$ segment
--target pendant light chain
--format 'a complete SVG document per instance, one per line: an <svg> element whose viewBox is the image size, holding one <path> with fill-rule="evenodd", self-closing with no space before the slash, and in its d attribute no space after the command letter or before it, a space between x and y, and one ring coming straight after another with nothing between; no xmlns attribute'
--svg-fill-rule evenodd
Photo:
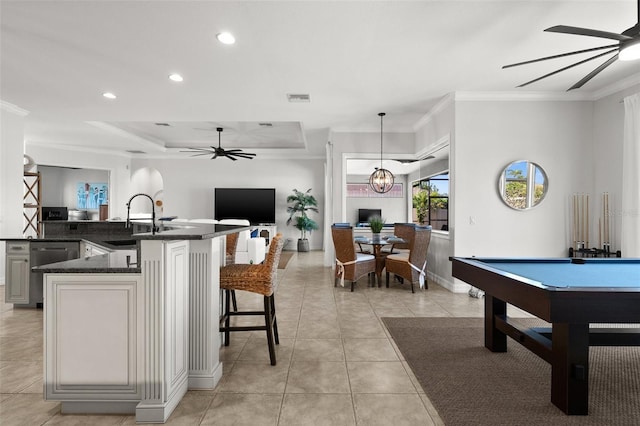
<svg viewBox="0 0 640 426"><path fill-rule="evenodd" d="M374 192L382 194L390 191L393 187L395 178L393 174L388 170L383 168L383 118L386 114L383 112L378 114L380 117L381 134L380 135L380 167L375 170L371 175L369 179L369 185Z"/></svg>
<svg viewBox="0 0 640 426"><path fill-rule="evenodd" d="M380 116L380 123L381 128L380 137L381 142L380 155L380 169L384 168L383 167L383 118L386 114L382 112L382 113L377 114Z"/></svg>

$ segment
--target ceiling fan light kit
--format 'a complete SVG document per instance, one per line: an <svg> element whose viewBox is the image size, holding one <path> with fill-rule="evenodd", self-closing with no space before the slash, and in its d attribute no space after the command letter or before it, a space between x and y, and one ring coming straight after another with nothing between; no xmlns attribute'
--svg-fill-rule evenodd
<svg viewBox="0 0 640 426"><path fill-rule="evenodd" d="M558 73L609 54L614 54L612 56L568 89L571 90L579 88L617 60L627 61L640 59L640 0L638 0L637 9L638 16L636 24L632 27L620 33L615 33L587 28L559 25L548 28L543 31L547 32L551 32L584 36L616 40L619 43L610 45L575 51L535 59L503 66L502 69L553 59L599 50L611 49L603 53L598 54L554 71L520 85L517 87L523 87Z"/></svg>
<svg viewBox="0 0 640 426"><path fill-rule="evenodd" d="M618 56L621 61L630 61L640 59L640 37L637 36L635 40L627 43L620 51Z"/></svg>
<svg viewBox="0 0 640 426"><path fill-rule="evenodd" d="M384 169L382 164L383 146L383 118L386 114L383 112L378 114L380 116L381 124L381 134L380 139L381 143L380 154L380 167L375 169L375 170L370 176L369 181L369 185L372 189L374 191L382 194L390 191L393 187L395 178L391 171Z"/></svg>
<svg viewBox="0 0 640 426"><path fill-rule="evenodd" d="M195 153L191 156L198 156L209 155L213 154L211 159L215 159L218 157L226 157L233 161L237 161L237 158L252 159L257 155L254 153L248 153L244 152L240 149L234 149L226 150L221 147L221 135L223 128L219 127L215 129L218 133L218 148L212 146L209 148L189 148L188 147L189 151L180 151L183 152L188 152Z"/></svg>

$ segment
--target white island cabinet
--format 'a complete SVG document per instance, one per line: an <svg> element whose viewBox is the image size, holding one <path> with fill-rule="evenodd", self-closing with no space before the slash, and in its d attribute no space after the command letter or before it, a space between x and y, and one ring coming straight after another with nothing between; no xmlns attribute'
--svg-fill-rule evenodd
<svg viewBox="0 0 640 426"><path fill-rule="evenodd" d="M219 309L219 270L224 253L225 234L247 228L215 225L200 235L186 234L183 239L170 239L177 231L166 232L159 235L143 234L140 238L140 259L136 264L135 251L129 252L130 259L125 260L125 252L117 252L42 267L45 277L45 399L62 401L62 413L135 413L137 423L164 423L188 389L213 389L222 377L222 365L219 360L220 336L218 329Z"/></svg>

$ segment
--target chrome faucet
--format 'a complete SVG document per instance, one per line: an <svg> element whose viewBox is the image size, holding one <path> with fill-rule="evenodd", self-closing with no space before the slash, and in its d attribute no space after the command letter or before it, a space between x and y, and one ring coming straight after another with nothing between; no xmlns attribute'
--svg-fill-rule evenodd
<svg viewBox="0 0 640 426"><path fill-rule="evenodd" d="M155 221L155 213L154 202L151 196L143 193L139 193L132 196L126 204L127 208L127 216L126 221L125 228L129 228L131 226L130 215L130 205L133 199L139 196L143 196L148 198L151 202L152 212L152 235L155 235L156 230Z"/></svg>

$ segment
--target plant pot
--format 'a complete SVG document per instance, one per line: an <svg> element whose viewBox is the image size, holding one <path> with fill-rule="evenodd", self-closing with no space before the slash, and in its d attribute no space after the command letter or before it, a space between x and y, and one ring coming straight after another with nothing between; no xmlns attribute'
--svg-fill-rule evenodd
<svg viewBox="0 0 640 426"><path fill-rule="evenodd" d="M309 250L309 240L307 239L298 239L298 252L308 252Z"/></svg>
<svg viewBox="0 0 640 426"><path fill-rule="evenodd" d="M372 233L372 242L377 243L379 243L381 240L381 234L379 233Z"/></svg>

